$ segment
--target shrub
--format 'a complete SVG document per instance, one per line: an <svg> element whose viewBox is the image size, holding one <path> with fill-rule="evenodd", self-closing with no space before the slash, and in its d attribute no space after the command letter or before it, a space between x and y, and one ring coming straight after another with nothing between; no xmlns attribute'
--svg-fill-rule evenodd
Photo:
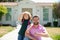
<svg viewBox="0 0 60 40"><path fill-rule="evenodd" d="M56 28L58 25L58 21L54 21L53 24Z"/></svg>
<svg viewBox="0 0 60 40"><path fill-rule="evenodd" d="M45 27L47 27L51 26L51 22L46 23L48 24L44 24Z"/></svg>
<svg viewBox="0 0 60 40"><path fill-rule="evenodd" d="M47 25L50 26L51 26L51 22L48 22Z"/></svg>
<svg viewBox="0 0 60 40"><path fill-rule="evenodd" d="M48 27L47 24L44 24L45 27Z"/></svg>
<svg viewBox="0 0 60 40"><path fill-rule="evenodd" d="M2 24L2 26L12 26L9 24Z"/></svg>

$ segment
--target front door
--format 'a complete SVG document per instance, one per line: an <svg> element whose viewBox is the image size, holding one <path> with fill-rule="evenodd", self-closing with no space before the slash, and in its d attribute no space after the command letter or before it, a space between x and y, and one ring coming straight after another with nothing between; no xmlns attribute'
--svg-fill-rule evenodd
<svg viewBox="0 0 60 40"><path fill-rule="evenodd" d="M26 11L31 13L32 16L32 8L22 8L22 12L25 12Z"/></svg>

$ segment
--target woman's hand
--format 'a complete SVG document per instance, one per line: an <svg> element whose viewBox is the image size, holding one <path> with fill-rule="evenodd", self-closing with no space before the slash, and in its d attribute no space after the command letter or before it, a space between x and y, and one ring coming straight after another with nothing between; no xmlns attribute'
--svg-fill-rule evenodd
<svg viewBox="0 0 60 40"><path fill-rule="evenodd" d="M40 35L37 33L35 33L34 36L38 37Z"/></svg>
<svg viewBox="0 0 60 40"><path fill-rule="evenodd" d="M31 40L37 40L35 38Z"/></svg>

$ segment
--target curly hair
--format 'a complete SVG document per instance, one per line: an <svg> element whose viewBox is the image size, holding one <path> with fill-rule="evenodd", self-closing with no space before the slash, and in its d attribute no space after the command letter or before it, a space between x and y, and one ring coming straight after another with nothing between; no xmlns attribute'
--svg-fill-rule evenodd
<svg viewBox="0 0 60 40"><path fill-rule="evenodd" d="M31 20L32 18L31 13L26 11L24 12L21 14L20 13L19 20L22 21L24 20L24 14L28 14L29 19L27 20Z"/></svg>

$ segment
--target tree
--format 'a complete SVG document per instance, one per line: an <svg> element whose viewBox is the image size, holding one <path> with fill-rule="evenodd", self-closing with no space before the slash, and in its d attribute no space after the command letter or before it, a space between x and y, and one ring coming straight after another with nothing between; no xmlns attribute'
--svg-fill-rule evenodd
<svg viewBox="0 0 60 40"><path fill-rule="evenodd" d="M6 6L0 5L0 21L2 17L4 14L7 14L7 8L5 7Z"/></svg>
<svg viewBox="0 0 60 40"><path fill-rule="evenodd" d="M60 25L60 2L58 3L53 4L53 13L56 17L54 18L57 18L59 27Z"/></svg>
<svg viewBox="0 0 60 40"><path fill-rule="evenodd" d="M55 17L60 18L60 3L56 3L54 4L53 5L53 13L57 16Z"/></svg>

